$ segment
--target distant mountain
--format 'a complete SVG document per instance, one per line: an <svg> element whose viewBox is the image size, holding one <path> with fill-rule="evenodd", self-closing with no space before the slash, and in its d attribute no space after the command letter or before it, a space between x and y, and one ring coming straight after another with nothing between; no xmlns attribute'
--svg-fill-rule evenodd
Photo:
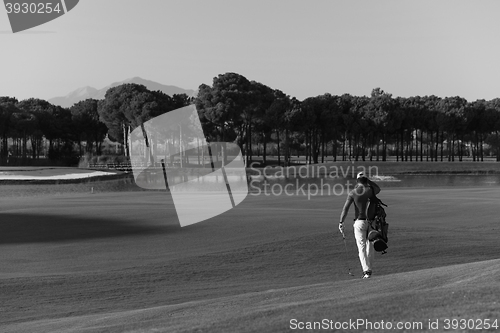
<svg viewBox="0 0 500 333"><path fill-rule="evenodd" d="M166 94L171 96L175 94L185 94L189 96L196 96L196 90L187 89L183 89L175 86L165 85L152 81L143 79L139 77L136 77L113 83L99 90L88 86L77 89L62 97L56 97L50 99L47 101L55 105L59 105L63 107L69 107L78 102L89 98L100 99L104 99L106 91L111 88L127 83L131 83L140 84L146 86L149 90L154 91L160 90Z"/></svg>
<svg viewBox="0 0 500 333"><path fill-rule="evenodd" d="M86 86L87 87L80 88L74 91L63 97L57 97L47 100L51 103L55 105L59 105L63 107L70 107L75 103L79 101L84 100L88 98L95 98L92 96L96 96L98 90L92 87Z"/></svg>

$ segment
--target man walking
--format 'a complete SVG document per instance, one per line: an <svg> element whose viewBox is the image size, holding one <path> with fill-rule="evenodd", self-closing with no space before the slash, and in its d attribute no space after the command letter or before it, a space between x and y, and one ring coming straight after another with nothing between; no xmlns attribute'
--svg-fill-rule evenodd
<svg viewBox="0 0 500 333"><path fill-rule="evenodd" d="M367 233L369 225L369 222L367 214L370 215L367 211L370 198L373 196L373 193L378 194L380 191L380 187L376 184L368 179L363 171L357 174L357 184L355 188L349 192L348 196L343 208L340 218L339 229L342 234L344 231L344 222L352 202L355 206L355 221L353 226L355 238L359 253L359 257L363 271L363 278L370 278L372 273L372 267L374 252L373 243L367 239ZM375 209L375 206L371 204L371 208Z"/></svg>

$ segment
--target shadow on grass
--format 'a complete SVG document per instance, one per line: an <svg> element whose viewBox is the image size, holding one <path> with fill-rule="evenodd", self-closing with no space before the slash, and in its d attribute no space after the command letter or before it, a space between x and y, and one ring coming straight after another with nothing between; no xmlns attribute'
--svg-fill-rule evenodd
<svg viewBox="0 0 500 333"><path fill-rule="evenodd" d="M91 219L72 217L63 217L59 215L13 214L2 214L0 221L0 245L11 244L30 243L53 242L101 238L118 237L146 234L169 234L181 231L180 227L172 225L159 226L143 225L109 219Z"/></svg>

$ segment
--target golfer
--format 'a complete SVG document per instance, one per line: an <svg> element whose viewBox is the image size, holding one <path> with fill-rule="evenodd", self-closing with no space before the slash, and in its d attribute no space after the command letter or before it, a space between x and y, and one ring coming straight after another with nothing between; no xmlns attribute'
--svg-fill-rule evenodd
<svg viewBox="0 0 500 333"><path fill-rule="evenodd" d="M363 271L363 278L371 278L374 252L373 243L367 239L367 234L369 223L367 212L368 204L373 192L377 195L380 191L380 187L376 184L368 179L363 171L357 174L357 184L353 190L349 192L348 196L343 208L340 218L339 229L342 234L344 231L344 222L352 202L355 206L355 221L353 226L355 238L359 253L359 257Z"/></svg>

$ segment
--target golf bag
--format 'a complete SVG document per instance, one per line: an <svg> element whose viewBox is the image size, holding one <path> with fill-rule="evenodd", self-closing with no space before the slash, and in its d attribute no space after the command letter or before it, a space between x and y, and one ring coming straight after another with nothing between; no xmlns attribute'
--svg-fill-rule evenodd
<svg viewBox="0 0 500 333"><path fill-rule="evenodd" d="M382 252L382 255L386 253L388 238L388 224L386 221L386 215L385 210L382 206L388 207L385 204L373 194L372 198L370 200L371 212L372 210L371 216L368 216L370 224L368 231L367 237L369 241L373 242L374 248L377 252Z"/></svg>

